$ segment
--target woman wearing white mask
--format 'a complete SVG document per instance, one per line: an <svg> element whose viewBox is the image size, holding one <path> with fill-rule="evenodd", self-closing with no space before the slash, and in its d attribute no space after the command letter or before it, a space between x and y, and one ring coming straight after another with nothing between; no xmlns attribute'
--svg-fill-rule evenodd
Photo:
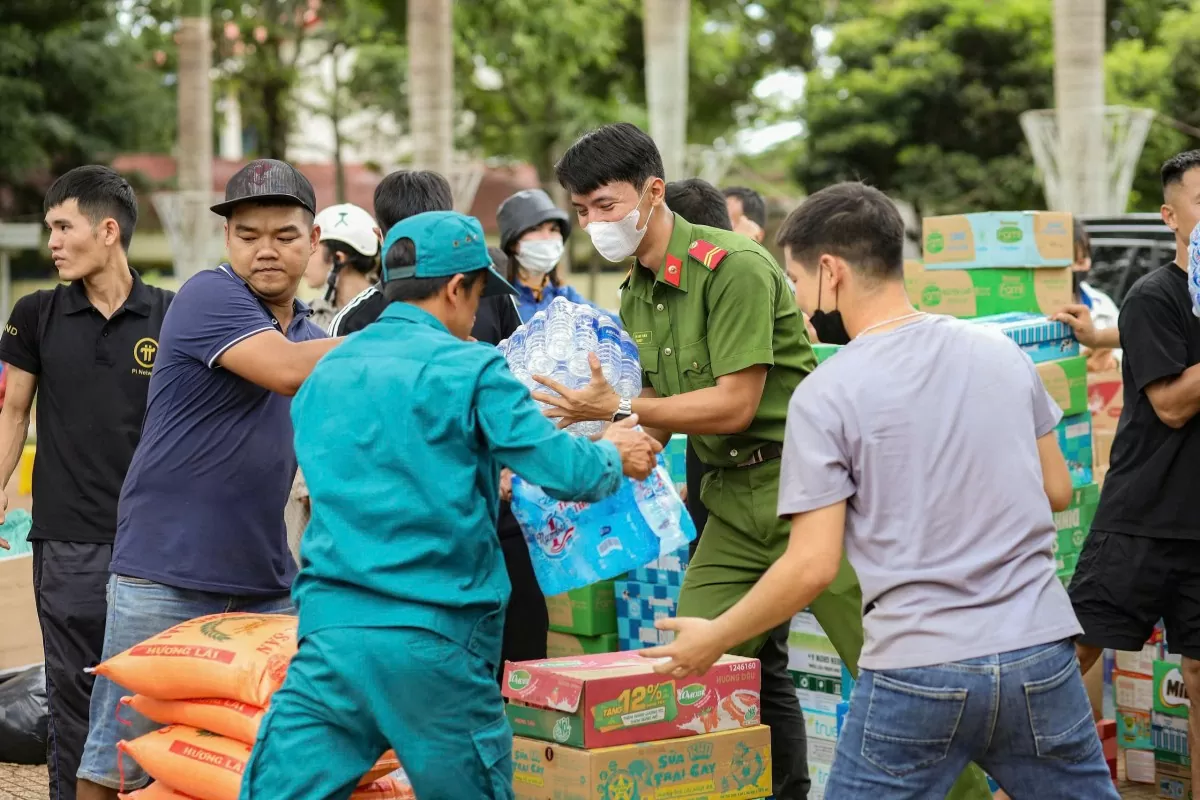
<svg viewBox="0 0 1200 800"><path fill-rule="evenodd" d="M557 266L564 253L566 239L570 233L569 214L557 207L546 192L540 189L518 191L502 203L497 212L501 238L501 248L509 258L508 280L518 291L517 301L521 320L525 322L560 296L574 303L586 304L598 308L573 288L561 282L557 274Z"/></svg>

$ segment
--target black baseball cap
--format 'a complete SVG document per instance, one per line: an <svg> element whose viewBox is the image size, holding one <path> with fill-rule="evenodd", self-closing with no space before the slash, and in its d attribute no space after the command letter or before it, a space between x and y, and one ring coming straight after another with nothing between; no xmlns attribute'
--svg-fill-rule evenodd
<svg viewBox="0 0 1200 800"><path fill-rule="evenodd" d="M272 159L259 159L251 162L241 169L227 182L224 201L211 207L211 211L227 219L238 204L248 201L300 206L315 215L315 193L309 180L293 166L285 162Z"/></svg>

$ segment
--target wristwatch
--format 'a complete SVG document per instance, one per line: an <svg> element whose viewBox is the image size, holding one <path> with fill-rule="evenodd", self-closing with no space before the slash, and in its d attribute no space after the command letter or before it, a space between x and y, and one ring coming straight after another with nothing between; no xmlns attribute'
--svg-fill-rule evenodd
<svg viewBox="0 0 1200 800"><path fill-rule="evenodd" d="M612 418L612 422L618 422L632 415L632 399L622 397L619 401L618 409L614 414Z"/></svg>

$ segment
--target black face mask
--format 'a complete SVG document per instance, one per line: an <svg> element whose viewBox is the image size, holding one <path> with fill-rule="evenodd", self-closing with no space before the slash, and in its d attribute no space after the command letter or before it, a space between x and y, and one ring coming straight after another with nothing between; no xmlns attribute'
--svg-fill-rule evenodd
<svg viewBox="0 0 1200 800"><path fill-rule="evenodd" d="M846 345L851 341L844 324L840 310L830 312L820 311L820 303L822 287L822 275L819 273L817 310L810 317L810 321L821 343L835 345ZM835 289L835 307L837 302Z"/></svg>

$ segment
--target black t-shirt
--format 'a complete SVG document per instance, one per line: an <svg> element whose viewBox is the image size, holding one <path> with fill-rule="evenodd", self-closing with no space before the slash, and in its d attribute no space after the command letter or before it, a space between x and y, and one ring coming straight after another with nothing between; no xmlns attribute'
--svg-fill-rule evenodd
<svg viewBox="0 0 1200 800"><path fill-rule="evenodd" d="M495 346L510 336L521 324L516 304L510 294L483 298L480 302L472 332L477 341ZM378 287L373 286L365 290L348 303L331 322L329 332L332 337L344 336L361 330L380 316L388 304ZM498 534L501 539L518 538L522 534L507 502L502 502L499 510Z"/></svg>
<svg viewBox="0 0 1200 800"><path fill-rule="evenodd" d="M20 297L0 338L0 361L37 376L36 399L37 447L33 478L33 525L29 539L111 544L115 537L119 493L141 434L151 371L157 355L160 327L174 293L147 286L133 270L133 288L123 306L107 319L90 304L81 281Z"/></svg>
<svg viewBox="0 0 1200 800"><path fill-rule="evenodd" d="M1200 505L1196 504L1197 467L1200 463L1200 414L1192 418L1182 428L1174 429L1161 422L1144 390L1156 381L1180 375L1185 369L1200 362L1200 321L1192 312L1186 273L1172 262L1140 278L1126 296L1118 319L1123 355L1124 406L1113 443L1110 464L1092 529L1108 532L1159 538L1200 539Z"/></svg>
<svg viewBox="0 0 1200 800"><path fill-rule="evenodd" d="M485 297L480 302L472 334L478 341L496 345L510 335L521 323L516 305L511 295ZM388 304L383 294L377 286L372 286L362 292L348 303L334 318L330 324L329 334L334 337L344 336L361 330L380 316Z"/></svg>

